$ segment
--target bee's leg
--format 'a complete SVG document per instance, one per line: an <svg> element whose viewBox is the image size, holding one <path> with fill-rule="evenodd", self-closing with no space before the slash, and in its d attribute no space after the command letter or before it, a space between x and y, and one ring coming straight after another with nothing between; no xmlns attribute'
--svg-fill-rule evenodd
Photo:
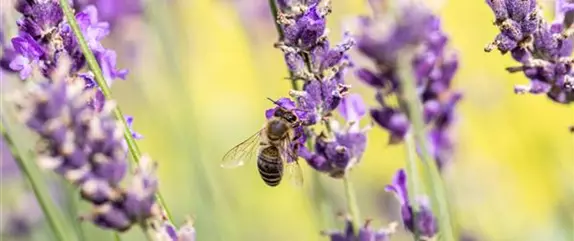
<svg viewBox="0 0 574 241"><path fill-rule="evenodd" d="M295 132L295 134L293 138L292 137L292 141L294 141L302 137L302 134L300 133Z"/></svg>

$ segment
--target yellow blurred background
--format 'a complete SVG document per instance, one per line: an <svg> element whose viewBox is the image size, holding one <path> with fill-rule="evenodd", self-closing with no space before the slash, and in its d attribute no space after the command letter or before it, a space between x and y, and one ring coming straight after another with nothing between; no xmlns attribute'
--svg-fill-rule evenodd
<svg viewBox="0 0 574 241"><path fill-rule="evenodd" d="M124 113L135 116L134 129L145 136L139 141L142 150L159 162L160 189L178 224L190 216L194 219L199 241L243 240L248 241L311 241L328 240L319 231L340 228L342 223L335 213L345 211L343 185L340 181L317 175L302 161L306 184L301 191L286 184L270 189L260 180L254 164L235 170L221 169L219 163L226 151L259 129L264 121L264 110L272 106L265 97L278 98L287 95L290 85L281 51L272 47L276 37L275 29L265 14L267 1L196 0L192 1L172 1L168 4L156 3L149 11L149 24L126 22L128 27L108 38L105 44L118 50L120 66L130 69L128 80L115 82L112 91ZM494 38L497 32L491 11L483 1L451 1L444 3L439 13L443 19L444 30L451 36L451 44L460 54L461 66L455 80L455 88L464 91L464 98L457 109L456 158L444 175L458 228L476 235L480 240L507 241L574 241L574 135L566 130L574 123L574 107L555 104L542 96L514 95L513 85L526 83L527 79L520 74L511 75L503 69L515 64L509 56L484 52L483 47ZM362 218L372 218L377 227L399 219L398 205L391 194L382 191L398 168L404 167L405 159L403 146L387 146L388 134L379 128L370 131L367 151L360 165L353 169L351 177L356 190ZM368 13L366 1L333 0L333 12L329 17L330 38L335 42L340 39L344 21L358 14ZM347 81L353 85L353 91L361 93L368 104L374 105L374 92L357 81L350 71ZM112 239L111 233L94 228L86 222L83 227L88 233L86 240ZM326 200L318 203L312 184L318 181L324 186ZM121 236L126 240L139 240L143 237L137 228ZM395 240L411 240L401 226ZM135 45L135 57L124 51L126 43Z"/></svg>

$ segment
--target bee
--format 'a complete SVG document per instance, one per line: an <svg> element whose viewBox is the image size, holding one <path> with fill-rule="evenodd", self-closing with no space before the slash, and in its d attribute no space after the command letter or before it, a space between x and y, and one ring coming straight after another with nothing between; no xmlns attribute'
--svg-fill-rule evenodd
<svg viewBox="0 0 574 241"><path fill-rule="evenodd" d="M221 166L225 168L233 168L242 166L253 158L254 153L257 153L257 167L262 180L269 186L274 187L280 184L285 170L294 185L301 186L303 182L301 169L297 161L298 156L296 153L297 145L293 145L293 141L299 138L294 129L301 125L301 122L295 113L280 106L273 100L269 99L278 106L274 114L265 124L262 128L250 137L234 147L225 154L222 161Z"/></svg>

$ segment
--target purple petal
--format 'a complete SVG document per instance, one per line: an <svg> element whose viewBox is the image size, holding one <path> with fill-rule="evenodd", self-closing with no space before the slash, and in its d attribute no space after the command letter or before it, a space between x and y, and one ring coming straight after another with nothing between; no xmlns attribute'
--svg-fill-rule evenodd
<svg viewBox="0 0 574 241"><path fill-rule="evenodd" d="M20 55L19 55L10 62L9 66L12 70L20 72L19 73L19 77L23 80L27 79L31 75L32 71L32 66L30 61L26 58Z"/></svg>
<svg viewBox="0 0 574 241"><path fill-rule="evenodd" d="M339 110L342 116L349 122L353 122L358 121L366 114L367 110L362 98L359 94L351 94L343 98L342 102L339 106Z"/></svg>
<svg viewBox="0 0 574 241"><path fill-rule="evenodd" d="M385 187L385 191L390 192L394 192L399 200L402 206L404 206L409 204L407 188L407 178L406 173L403 169L399 169L395 175L391 184Z"/></svg>

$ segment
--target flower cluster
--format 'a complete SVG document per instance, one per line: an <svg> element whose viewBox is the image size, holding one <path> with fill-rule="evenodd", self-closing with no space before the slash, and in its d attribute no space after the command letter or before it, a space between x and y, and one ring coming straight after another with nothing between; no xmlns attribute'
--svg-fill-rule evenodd
<svg viewBox="0 0 574 241"><path fill-rule="evenodd" d="M395 231L396 223L391 223L388 227L375 230L370 226L370 222L368 219L363 226L359 228L357 233L353 224L350 219L347 219L345 225L344 231L328 231L322 232L322 234L329 237L331 241L390 241L390 237Z"/></svg>
<svg viewBox="0 0 574 241"><path fill-rule="evenodd" d="M366 109L359 94L351 94L344 98L340 107L340 114L344 117L348 124L344 127L340 127L336 121L330 121L329 125L333 134L330 136L324 132L317 136L315 140L314 152L310 152L307 148L303 147L300 151L300 155L307 160L309 165L318 171L328 173L331 177L338 178L344 177L345 173L359 161L366 148L367 141L366 132L371 128L367 127L361 129L358 125L359 120L366 114Z"/></svg>
<svg viewBox="0 0 574 241"><path fill-rule="evenodd" d="M277 22L282 30L283 38L276 46L283 51L286 63L291 73L292 81L300 80L304 82L302 90L290 90L290 95L296 100L297 104L291 103L291 108L298 110L297 114L304 126L310 126L320 123L330 126L338 124L331 120L332 112L338 108L345 100L351 86L345 84L344 77L346 70L351 64L347 52L354 45L354 41L347 32L339 44L332 46L327 38L326 17L330 12L330 6L328 1L278 1L279 11ZM363 153L366 143L366 137L363 130L357 130L357 119L349 120L349 128L329 128L332 133L323 133L316 137L310 132L304 133L303 138L297 139L297 152L302 157L316 170L327 173L334 177L342 177L345 171L349 169ZM308 150L303 144L307 137L315 139L315 151ZM357 103L357 98L361 104L360 96L356 96L346 102Z"/></svg>
<svg viewBox="0 0 574 241"><path fill-rule="evenodd" d="M84 79L86 88L97 88L92 72L80 72L86 67L86 60L81 50L78 42L69 24L65 21L63 12L58 0L35 1L19 0L16 4L16 9L23 15L17 22L19 34L11 40L12 48L3 47L11 51L5 51L2 57L2 67L8 67L9 71L19 72L20 78L24 80L30 77L35 71L39 71L42 75L49 78L59 64L63 56L69 56L72 60L69 76L80 76ZM109 23L98 21L98 12L94 6L88 6L82 11L75 15L76 19L90 48L102 69L105 79L109 86L115 78L125 79L127 71L116 69L116 53L112 50L104 48L100 43L101 39L109 34ZM98 91L91 102L96 110L102 109L104 99L102 93Z"/></svg>
<svg viewBox="0 0 574 241"><path fill-rule="evenodd" d="M308 112L307 125L315 124L324 117L329 117L332 111L336 109L349 89L349 86L344 84L345 67L350 64L346 52L353 46L354 42L347 34L341 43L331 48L326 35L326 16L330 11L330 6L320 6L318 1L310 1L306 3L301 2L288 4L281 2L281 12L277 18L284 34L282 41L276 44L284 53L286 63L296 79L304 80L303 91L291 91L290 95L297 100L299 108Z"/></svg>
<svg viewBox="0 0 574 241"><path fill-rule="evenodd" d="M359 19L359 29L357 43L358 49L375 64L376 69L361 68L356 71L357 76L366 84L377 90L376 99L379 105L370 110L370 114L376 123L390 132L390 144L401 143L410 128L410 121L406 111L407 107L403 105L405 96L402 95L401 79L399 75L401 69L409 66L399 66L399 56L405 56L405 52L415 52L410 62L419 99L423 103L424 113L424 120L429 129L429 137L430 149L440 168L449 161L453 147L449 131L453 121L455 106L463 95L451 89L451 82L458 67L458 59L456 53L448 52L447 47L448 37L441 29L440 19L429 10L423 6L407 4L396 9L395 16L389 13L386 18L373 18L363 17ZM399 107L393 99L394 96L398 97Z"/></svg>
<svg viewBox="0 0 574 241"><path fill-rule="evenodd" d="M530 80L530 85L515 85L515 93L546 94L549 98L558 103L568 104L574 101L574 74L572 67L574 60L571 56L573 49L572 34L574 30L572 18L574 14L574 3L567 0L556 0L556 18L553 23L547 23L542 14L536 0L486 0L495 15L495 25L500 29L500 33L496 36L493 42L486 47L485 51L489 52L496 48L503 54L510 52L513 59L519 62L519 66L508 67L507 70L512 73L521 72Z"/></svg>
<svg viewBox="0 0 574 241"><path fill-rule="evenodd" d="M53 78L51 82L42 82L21 94L16 100L16 104L20 117L32 131L39 135L38 157L41 166L52 169L80 188L81 198L94 204L94 213L86 217L100 227L123 231L129 229L133 224L157 215L158 209L155 199L155 194L157 190L157 181L154 175L155 165L147 157L141 157L140 166L133 177L132 184L127 188L120 187L120 183L125 177L127 166L127 153L123 143L123 129L120 123L114 120L110 114L114 102L107 102L101 112L92 109L87 102L92 96L92 91L86 91L82 81L59 78Z"/></svg>
<svg viewBox="0 0 574 241"><path fill-rule="evenodd" d="M76 10L81 10L88 6L93 5L99 10L100 17L102 20L110 23L113 28L115 23L128 16L140 15L143 11L143 4L141 0L125 0L121 1L113 0L74 0L74 5Z"/></svg>
<svg viewBox="0 0 574 241"><path fill-rule="evenodd" d="M422 237L427 238L433 238L439 231L436 217L433 214L426 198L421 198L417 200L419 209L415 214L413 204L410 203L407 188L407 177L404 170L400 169L396 174L393 180L392 184L385 186L385 191L392 192L395 194L401 205L401 214L403 223L408 230L414 234L416 233Z"/></svg>

